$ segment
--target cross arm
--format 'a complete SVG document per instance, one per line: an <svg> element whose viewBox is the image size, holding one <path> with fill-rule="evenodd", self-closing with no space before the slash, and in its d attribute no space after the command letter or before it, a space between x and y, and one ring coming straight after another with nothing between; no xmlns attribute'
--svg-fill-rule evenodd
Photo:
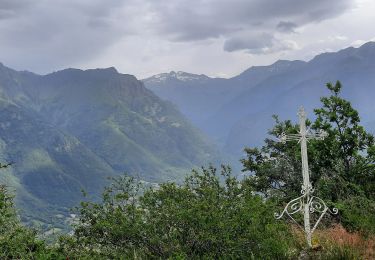
<svg viewBox="0 0 375 260"><path fill-rule="evenodd" d="M278 140L282 143L286 143L288 141L299 141L301 139L301 135L299 134L291 134L285 135L287 134L283 133L278 137Z"/></svg>
<svg viewBox="0 0 375 260"><path fill-rule="evenodd" d="M318 132L310 133L307 134L306 137L308 140L315 139L320 140L324 140L328 135L329 134L325 131L321 129Z"/></svg>
<svg viewBox="0 0 375 260"><path fill-rule="evenodd" d="M279 141L283 143L287 142L288 141L300 141L303 136L305 136L307 140L311 140L313 139L320 140L324 140L328 135L328 133L323 130L320 130L317 132L310 133L309 131L304 134L304 135L300 133L296 134L290 134L286 135L285 133L282 133L278 138Z"/></svg>

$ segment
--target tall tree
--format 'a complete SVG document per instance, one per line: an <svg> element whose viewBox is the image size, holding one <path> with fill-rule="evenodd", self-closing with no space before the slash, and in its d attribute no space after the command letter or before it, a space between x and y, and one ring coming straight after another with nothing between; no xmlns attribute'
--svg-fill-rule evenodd
<svg viewBox="0 0 375 260"><path fill-rule="evenodd" d="M311 179L322 195L332 201L346 198L351 195L362 195L368 198L374 198L374 166L375 154L374 137L366 131L360 124L359 113L352 107L350 102L339 96L342 88L341 84L338 80L335 85L328 83L327 87L331 93L330 97L321 97L322 107L314 110L317 117L312 124L308 119L306 124L315 130L323 129L328 133L328 137L323 141L313 140L309 141L309 162L311 173ZM276 196L280 198L290 199L299 193L301 189L301 162L299 147L296 142L280 143L275 140L281 133L292 134L298 133L298 127L289 120L281 121L275 116L276 125L269 132L272 137L265 140L265 145L260 148L246 148L247 158L243 159L243 171L250 171L255 175L248 180L255 190L269 196Z"/></svg>
<svg viewBox="0 0 375 260"><path fill-rule="evenodd" d="M325 184L331 177L331 183L335 182L337 187L335 194L344 197L351 195L361 195L358 193L364 193L365 197L374 198L375 187L373 183L374 177L375 148L373 135L367 133L360 123L359 113L352 107L350 102L340 97L342 86L338 80L335 85L328 83L327 88L332 92L330 97L321 97L322 107L314 110L317 117L312 127L326 130L329 134L327 139L323 142L314 143L314 164L312 164L312 171L318 175L315 179L325 177Z"/></svg>

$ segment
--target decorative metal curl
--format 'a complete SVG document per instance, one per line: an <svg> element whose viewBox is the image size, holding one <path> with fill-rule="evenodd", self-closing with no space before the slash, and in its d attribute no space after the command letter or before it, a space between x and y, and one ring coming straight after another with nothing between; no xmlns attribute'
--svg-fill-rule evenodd
<svg viewBox="0 0 375 260"><path fill-rule="evenodd" d="M310 183L307 188L303 185L302 184L301 190L301 194L305 194L309 193L307 194L312 194L315 190Z"/></svg>
<svg viewBox="0 0 375 260"><path fill-rule="evenodd" d="M278 136L278 140L282 143L285 144L286 143L286 139L287 137L285 133L283 131L283 134L282 132L280 136Z"/></svg>
<svg viewBox="0 0 375 260"><path fill-rule="evenodd" d="M309 204L309 209L311 213L316 212L325 212L327 211L332 214L335 215L338 213L338 209L336 208L329 209L328 207L322 199L316 196L312 196L310 199Z"/></svg>
<svg viewBox="0 0 375 260"><path fill-rule="evenodd" d="M317 212L321 213L325 212L328 208L323 200L317 197L313 196L312 196L309 202L309 211L312 213Z"/></svg>
<svg viewBox="0 0 375 260"><path fill-rule="evenodd" d="M328 138L329 133L328 135L328 132L327 132L322 129L321 128L319 132L320 138L319 140L324 140L327 136Z"/></svg>
<svg viewBox="0 0 375 260"><path fill-rule="evenodd" d="M309 195L305 192L304 188L303 191L304 191L303 195L297 198L290 201L285 207L281 214L274 213L275 219L281 219L285 214L300 227L305 231L303 227L291 216L299 212L303 212L305 203L305 199ZM311 230L311 234L313 233L323 217L327 211L335 216L338 212L338 208L334 208L330 210L324 201L320 198L316 196L311 196L307 202L308 204L308 208L311 213L321 213L318 219L314 225ZM310 190L313 190L312 187L309 187Z"/></svg>
<svg viewBox="0 0 375 260"><path fill-rule="evenodd" d="M284 215L285 214L299 226L303 229L301 225L291 216L299 212L303 211L304 201L305 196L306 198L306 194L303 194L303 195L297 198L290 201L285 207L281 214L277 213L274 213L275 218L277 219L281 219Z"/></svg>
<svg viewBox="0 0 375 260"><path fill-rule="evenodd" d="M311 231L311 235L313 233L321 220L327 211L332 214L335 215L338 213L338 209L336 208L332 208L334 209L330 210L322 199L318 197L314 196L312 196L309 201L309 211L312 213L317 212L322 214L320 216L313 227Z"/></svg>

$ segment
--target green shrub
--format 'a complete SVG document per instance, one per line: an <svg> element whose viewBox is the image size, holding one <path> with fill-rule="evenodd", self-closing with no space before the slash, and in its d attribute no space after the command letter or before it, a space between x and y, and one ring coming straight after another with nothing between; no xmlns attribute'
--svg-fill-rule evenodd
<svg viewBox="0 0 375 260"><path fill-rule="evenodd" d="M353 197L345 200L337 204L341 217L341 221L344 226L351 231L358 230L365 234L375 234L375 202L364 197Z"/></svg>
<svg viewBox="0 0 375 260"><path fill-rule="evenodd" d="M61 255L57 254L53 249L48 247L43 241L37 239L36 232L21 225L16 213L13 203L13 197L10 195L5 186L0 186L0 259L64 259Z"/></svg>
<svg viewBox="0 0 375 260"><path fill-rule="evenodd" d="M166 183L155 189L144 189L134 179L125 177L115 180L114 184L105 191L102 203L83 202L80 208L80 220L77 226L73 237L62 239L61 244L61 250L73 256L80 257L87 255L98 257L111 258L121 257L130 258L167 258L180 259L203 258L213 259L224 258L238 258L285 259L294 257L297 251L292 249L296 246L288 226L275 220L273 215L275 205L254 194L245 181L238 181L230 175L230 168L222 167L222 181L213 167L200 171L193 171L192 175L188 177L183 185L178 185L174 183Z"/></svg>

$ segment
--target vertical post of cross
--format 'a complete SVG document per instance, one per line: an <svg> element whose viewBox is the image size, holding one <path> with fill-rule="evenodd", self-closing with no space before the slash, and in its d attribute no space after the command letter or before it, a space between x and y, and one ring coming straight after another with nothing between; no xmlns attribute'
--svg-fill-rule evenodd
<svg viewBox="0 0 375 260"><path fill-rule="evenodd" d="M304 230L308 246L310 249L312 246L312 234L326 212L328 211L336 215L338 211L335 207L331 212L323 200L313 195L313 189L310 181L307 151L307 141L315 139L318 140L322 140L329 135L325 131L321 130L317 132L310 133L306 128L306 114L304 109L302 106L298 112L300 129L298 134L288 134L282 133L279 138L282 143L289 141L298 141L301 147L302 174L303 178L302 188L301 191L302 195L290 201L285 207L281 214L275 213L275 217L279 219L284 215L289 216L296 224L300 224L293 218L293 214L302 213L304 217L304 224L301 228ZM310 213L321 213L314 225L312 227L311 224Z"/></svg>
<svg viewBox="0 0 375 260"><path fill-rule="evenodd" d="M310 209L309 205L310 197L310 192L311 188L308 164L307 147L307 142L306 119L306 113L303 107L301 107L298 112L300 127L300 139L302 163L303 186L302 189L306 196L305 196L303 208L304 214L304 226L306 238L309 247L312 247L311 235L310 214Z"/></svg>

